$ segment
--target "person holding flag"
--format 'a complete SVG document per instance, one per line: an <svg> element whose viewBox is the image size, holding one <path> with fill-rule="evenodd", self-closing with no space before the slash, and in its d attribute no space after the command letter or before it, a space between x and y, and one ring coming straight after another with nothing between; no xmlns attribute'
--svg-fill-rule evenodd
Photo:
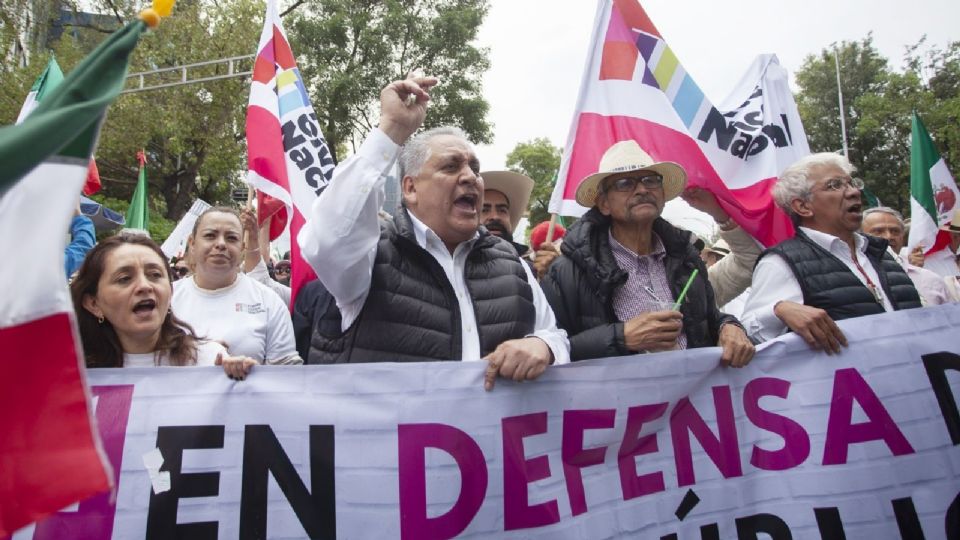
<svg viewBox="0 0 960 540"><path fill-rule="evenodd" d="M326 362L394 362L436 360L487 361L485 388L492 389L497 375L519 381L537 379L550 364L569 362L569 350L565 332L556 328L554 317L529 267L520 259L512 246L480 226L484 186L474 148L461 130L447 126L428 130L407 141L424 121L430 90L439 81L431 77L413 77L388 84L381 92L381 120L354 156L338 166L328 187L313 205L309 220L298 236L299 248L341 309L343 337L329 340L323 350ZM384 198L384 183L398 158L400 165L402 204L393 220L377 221Z"/></svg>

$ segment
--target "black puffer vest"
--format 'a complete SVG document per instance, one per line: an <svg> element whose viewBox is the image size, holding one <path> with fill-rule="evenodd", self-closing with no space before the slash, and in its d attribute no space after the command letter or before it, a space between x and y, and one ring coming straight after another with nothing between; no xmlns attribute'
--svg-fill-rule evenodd
<svg viewBox="0 0 960 540"><path fill-rule="evenodd" d="M461 356L461 320L456 294L439 263L416 242L414 230L406 209L401 209L393 221L381 221L381 234L374 263L370 289L360 316L342 336L331 336L315 333L311 341L310 357L322 363L397 362L441 360L459 360ZM481 226L480 236L473 244L465 264L465 283L473 301L481 347L481 355L488 354L504 341L523 337L532 333L535 323L535 310L532 290L514 248L509 243L490 234Z"/></svg>
<svg viewBox="0 0 960 540"><path fill-rule="evenodd" d="M877 302L873 294L841 260L817 244L798 229L795 236L763 252L758 260L770 253L778 254L788 263L801 287L805 305L824 309L832 319L839 320L885 312L883 305ZM883 239L866 235L867 243L866 256L877 271L882 291L896 310L921 307L919 295L907 274L886 250L888 243Z"/></svg>

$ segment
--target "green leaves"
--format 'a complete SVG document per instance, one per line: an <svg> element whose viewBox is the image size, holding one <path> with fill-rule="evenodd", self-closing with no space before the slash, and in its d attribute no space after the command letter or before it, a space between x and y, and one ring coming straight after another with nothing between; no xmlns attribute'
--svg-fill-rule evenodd
<svg viewBox="0 0 960 540"><path fill-rule="evenodd" d="M336 160L355 148L378 121L379 92L385 85L417 68L442 80L434 91L426 128L447 123L461 126L477 144L492 141L492 127L486 118L489 106L481 94L481 76L489 68L488 51L472 44L488 9L487 0L305 0L283 21L324 133ZM199 197L213 204L228 203L231 187L241 182L246 170L245 117L250 81L239 77L121 95L108 112L96 155L104 187L101 195L117 201L130 201L137 178L136 151L146 149L152 226L163 216L175 223ZM145 36L132 56L130 73L139 72L255 53L263 21L263 0L180 0L158 29ZM71 27L55 45L57 60L66 73L104 37L104 26L133 18L144 3L138 0L93 0L82 9L107 15L94 19L96 27ZM27 93L48 58L39 44L29 66L0 65L0 120L12 124ZM14 16L22 11L36 20L56 18L61 4L52 0L12 0L15 9L0 13L0 43L9 51L20 23ZM182 76L176 70L148 82L175 82ZM226 73L223 65L201 68L204 76ZM126 202L115 207L124 211Z"/></svg>
<svg viewBox="0 0 960 540"><path fill-rule="evenodd" d="M531 227L543 221L549 220L550 216L547 208L554 187L555 177L559 169L561 154L560 148L556 147L546 138L537 138L531 141L520 143L507 155L506 164L509 169L532 178L535 182L533 191L530 198L529 215L529 220Z"/></svg>
<svg viewBox="0 0 960 540"><path fill-rule="evenodd" d="M485 119L489 107L481 94L481 76L489 68L488 52L471 44L488 9L486 0L420 0L415 2L400 0L311 0L298 9L285 21L323 131L337 160L343 157L338 151L342 144L354 149L378 122L380 90L390 81L402 78L415 69L440 78L441 83L433 91L430 109L425 122L425 128L448 124L457 125L464 129L476 144L492 141L491 124Z"/></svg>
<svg viewBox="0 0 960 540"><path fill-rule="evenodd" d="M869 188L883 203L909 215L910 145L910 116L915 109L922 117L949 166L957 167L960 162L960 42L950 43L945 50L930 48L922 55L923 40L907 49L902 72L893 70L873 45L872 35L857 42L842 42L836 46L840 67L850 158ZM795 77L800 89L796 99L812 151L836 151L842 147L834 51L831 47L807 58Z"/></svg>

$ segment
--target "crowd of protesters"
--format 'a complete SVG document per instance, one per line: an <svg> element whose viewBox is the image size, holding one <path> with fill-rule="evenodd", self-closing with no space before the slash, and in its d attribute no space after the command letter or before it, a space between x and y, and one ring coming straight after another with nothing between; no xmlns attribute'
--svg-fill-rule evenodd
<svg viewBox="0 0 960 540"><path fill-rule="evenodd" d="M536 379L550 364L698 347L718 347L717 363L738 368L752 361L756 344L793 331L816 350L838 354L848 343L836 320L960 301L960 267L939 273L924 268L923 249L904 248L907 224L896 210L884 207L865 209L854 167L844 157L831 153L812 154L787 167L773 187L772 197L794 222L795 236L765 250L725 210L709 191L687 186L687 172L675 163L654 161L636 141L620 141L606 150L596 172L580 182L575 199L590 211L567 228L552 222L533 227L529 246L513 241L535 182L509 170L482 172L474 148L461 130L450 126L421 131L435 78L417 77L392 83L382 90L380 123L352 156L339 165L296 240L303 258L318 276L291 299L289 260L273 261L264 248L255 212L215 206L198 216L183 256L169 262L156 243L144 234L124 231L94 244L92 228L79 214L70 228L73 240L65 255L81 335L88 367L221 365L229 378L244 379L257 364L388 362L461 360L486 362L485 388L492 389L498 377L520 381ZM678 197L713 218L720 235L710 244L661 217L666 202ZM401 204L391 216L384 212L384 185L399 164ZM960 210L943 229L951 234L950 254L960 249Z"/></svg>

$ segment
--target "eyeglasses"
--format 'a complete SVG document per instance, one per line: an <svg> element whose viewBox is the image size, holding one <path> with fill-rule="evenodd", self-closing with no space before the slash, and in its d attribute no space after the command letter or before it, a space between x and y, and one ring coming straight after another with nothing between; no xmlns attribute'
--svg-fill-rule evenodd
<svg viewBox="0 0 960 540"><path fill-rule="evenodd" d="M823 185L823 191L841 191L845 190L849 187L852 187L857 190L862 190L865 185L862 179L856 178L847 178L839 177L827 180Z"/></svg>
<svg viewBox="0 0 960 540"><path fill-rule="evenodd" d="M655 189L663 187L663 177L655 173L650 174L622 177L615 180L607 184L603 191L628 192L633 192L636 188L638 184L642 184L646 189Z"/></svg>

